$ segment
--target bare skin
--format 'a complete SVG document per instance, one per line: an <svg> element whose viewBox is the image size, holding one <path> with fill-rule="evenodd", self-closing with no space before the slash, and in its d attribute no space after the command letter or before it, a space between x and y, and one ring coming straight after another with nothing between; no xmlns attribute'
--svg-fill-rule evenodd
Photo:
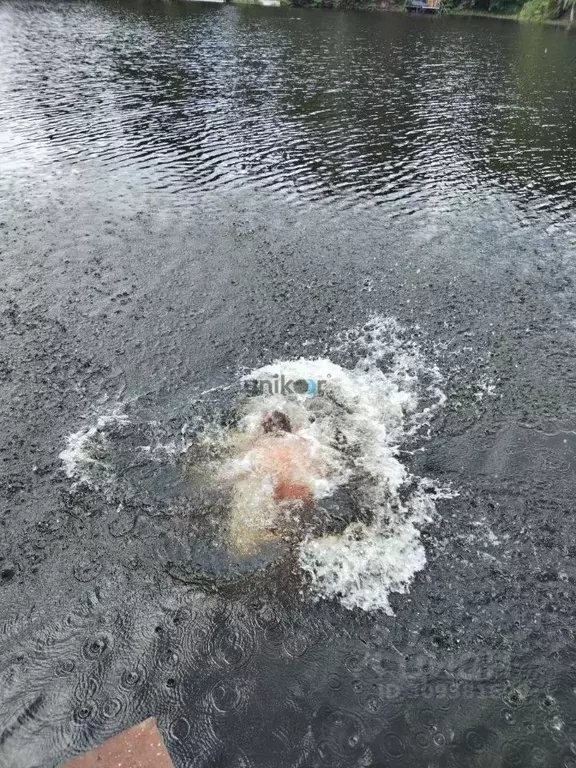
<svg viewBox="0 0 576 768"><path fill-rule="evenodd" d="M246 470L238 479L235 485L235 493L230 522L230 534L234 549L241 554L248 554L257 550L259 543L275 538L281 522L280 512L287 507L309 512L314 506L313 478L321 472L321 467L312 455L309 442L300 436L293 434L289 420L283 412L273 411L265 416L262 422L263 433L254 442L244 457Z"/></svg>

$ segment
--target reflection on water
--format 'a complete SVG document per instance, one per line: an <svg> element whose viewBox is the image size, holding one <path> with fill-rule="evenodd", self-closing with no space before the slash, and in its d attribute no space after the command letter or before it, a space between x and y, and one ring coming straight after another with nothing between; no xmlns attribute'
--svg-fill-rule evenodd
<svg viewBox="0 0 576 768"><path fill-rule="evenodd" d="M520 200L537 201L536 211L553 221L570 211L576 175L575 157L570 148L575 139L573 78L576 71L574 36L560 29L523 26L491 20L417 19L394 14L328 14L302 10L135 2L55 4L5 4L1 10L0 41L0 143L7 167L17 174L30 168L80 173L96 160L99 173L140 172L154 188L196 195L223 187L253 186L298 199L333 198L345 204L387 204L390 209L410 213L422 208L454 209L476 197L488 216L499 216L491 197L500 188L511 189Z"/></svg>

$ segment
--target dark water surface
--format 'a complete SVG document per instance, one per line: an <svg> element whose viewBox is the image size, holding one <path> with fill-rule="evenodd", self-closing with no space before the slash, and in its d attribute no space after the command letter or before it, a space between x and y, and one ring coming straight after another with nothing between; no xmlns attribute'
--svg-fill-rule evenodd
<svg viewBox="0 0 576 768"><path fill-rule="evenodd" d="M576 393L574 292L576 151L576 38L563 30L476 19L430 18L162 2L0 2L0 224L1 296L0 767L51 767L150 715L156 716L176 766L375 767L576 767L575 516ZM173 577L174 540L185 540L191 559L204 557L186 537L188 512L171 506L182 478L146 464L117 464L127 490L121 507L86 487L73 493L58 458L67 438L109 405L124 403L145 428L176 435L186 419L234 404L226 389L197 399L206 389L237 384L238 370L329 350L336 334L376 315L397 317L444 373L447 402L424 449L405 459L414 471L457 489L461 495L439 504L439 516L423 533L428 561L407 595L393 595L395 618L310 600L286 589L281 572L220 589ZM166 504L160 510L147 503L160 484Z"/></svg>

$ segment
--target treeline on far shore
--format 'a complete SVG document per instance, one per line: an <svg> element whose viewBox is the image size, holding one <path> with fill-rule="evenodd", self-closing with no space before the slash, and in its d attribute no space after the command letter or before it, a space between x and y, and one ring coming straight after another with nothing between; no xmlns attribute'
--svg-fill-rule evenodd
<svg viewBox="0 0 576 768"><path fill-rule="evenodd" d="M442 8L445 13L456 13L502 16L537 22L558 21L571 25L574 21L576 6L576 0L443 0ZM402 10L406 4L403 0L281 0L282 4L313 7L350 8L365 8L389 10Z"/></svg>

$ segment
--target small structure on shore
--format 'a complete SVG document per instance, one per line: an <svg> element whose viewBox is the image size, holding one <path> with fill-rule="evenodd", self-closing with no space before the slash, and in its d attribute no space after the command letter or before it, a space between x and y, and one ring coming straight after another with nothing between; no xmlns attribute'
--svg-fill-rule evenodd
<svg viewBox="0 0 576 768"><path fill-rule="evenodd" d="M442 0L406 0L406 4L405 7L407 12L412 12L434 14L438 14L442 12Z"/></svg>

